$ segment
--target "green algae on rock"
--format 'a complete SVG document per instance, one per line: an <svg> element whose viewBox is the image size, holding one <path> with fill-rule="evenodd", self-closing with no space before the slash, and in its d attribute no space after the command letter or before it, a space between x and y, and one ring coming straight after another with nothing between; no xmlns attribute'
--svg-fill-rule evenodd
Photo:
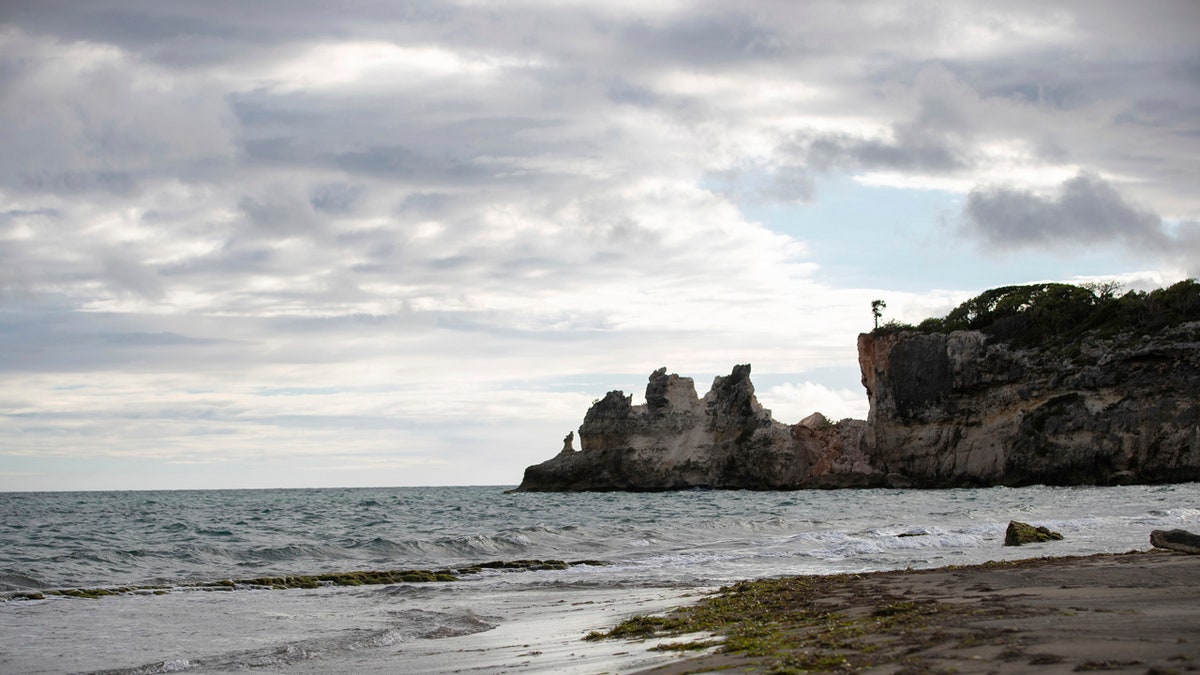
<svg viewBox="0 0 1200 675"><path fill-rule="evenodd" d="M1050 530L1044 526L1034 526L1027 523L1016 521L1010 521L1006 530L1004 546L1018 546L1031 543L1038 543L1064 539L1061 534Z"/></svg>
<svg viewBox="0 0 1200 675"><path fill-rule="evenodd" d="M738 672L767 672L780 675L810 672L857 672L889 666L888 672L957 672L948 664L963 664L978 656L1006 661L1027 658L1032 665L1048 663L1052 655L1027 652L1032 642L1029 633L997 626L996 622L1030 620L1036 628L1057 615L1068 621L1073 616L1054 601L1040 604L1023 602L1025 586L1035 577L1035 588L1058 588L1058 569L1106 569L1109 576L1117 567L1133 573L1133 577L1116 572L1119 583L1138 584L1152 572L1138 571L1148 563L1172 557L1134 552L1063 558L1036 558L930 569L776 578L742 582L723 588L692 606L680 607L658 616L633 616L605 632L590 632L583 640L623 639L644 640L686 636L683 641L661 644L652 649L681 651L714 647L713 653L690 655L676 667L646 671L668 673L714 672L728 668ZM1095 605L1088 615L1108 610Z"/></svg>
<svg viewBox="0 0 1200 675"><path fill-rule="evenodd" d="M602 566L608 563L597 560L574 561L523 559L510 561L492 561L450 569L430 570L419 569L360 571L311 575L269 576L239 579L229 579L183 584L177 588L208 591L232 591L245 588L278 590L291 589L312 589L334 586L358 586L409 583L454 582L465 576L480 574L485 570L508 572L563 570L576 565ZM160 585L146 585L111 588L75 588L47 590L45 594L65 597L95 599L107 596L135 593L166 594L171 588ZM19 593L10 595L9 599L44 599L42 593Z"/></svg>
<svg viewBox="0 0 1200 675"><path fill-rule="evenodd" d="M812 671L853 670L873 665L874 643L889 636L909 636L912 629L923 626L929 618L968 611L960 605L928 601L913 601L887 593L869 582L872 574L842 574L826 576L792 577L738 582L691 606L680 607L663 616L636 616L621 622L607 632L590 632L584 640L621 639L641 639L696 634L721 635L723 640L702 639L695 642L670 643L658 648L682 651L716 646L719 652L752 659L771 673L796 673ZM838 606L829 602L830 588L847 593L851 602L870 604L870 612L842 612Z"/></svg>

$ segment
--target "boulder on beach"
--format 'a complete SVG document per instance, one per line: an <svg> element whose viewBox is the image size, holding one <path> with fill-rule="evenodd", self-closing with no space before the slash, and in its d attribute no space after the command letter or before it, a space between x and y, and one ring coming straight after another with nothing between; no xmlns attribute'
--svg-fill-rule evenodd
<svg viewBox="0 0 1200 675"><path fill-rule="evenodd" d="M1190 554L1200 554L1200 536L1182 529L1174 529L1172 530L1155 530L1151 532L1150 539L1152 546Z"/></svg>
<svg viewBox="0 0 1200 675"><path fill-rule="evenodd" d="M1016 521L1010 521L1007 527L1004 546L1018 546L1030 543L1037 543L1064 539L1061 534L1050 530L1044 526L1035 526L1027 523Z"/></svg>

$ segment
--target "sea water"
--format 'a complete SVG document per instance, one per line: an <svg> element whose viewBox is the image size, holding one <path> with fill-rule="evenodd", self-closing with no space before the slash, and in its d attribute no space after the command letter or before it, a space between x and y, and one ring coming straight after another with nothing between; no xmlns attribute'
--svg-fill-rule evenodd
<svg viewBox="0 0 1200 675"><path fill-rule="evenodd" d="M634 669L647 663L644 648L626 647L597 661L580 640L587 631L602 629L629 614L658 611L725 583L767 576L930 567L1016 558L1146 550L1151 529L1200 529L1200 483L1155 486L762 492L700 491L657 493L506 493L505 487L38 493L0 493L0 672L234 672L593 672ZM447 582L278 590L239 585L221 593L188 585L199 582L368 570L457 568L488 561L523 559L603 562L542 571L487 571ZM1016 548L1001 545L1009 519L1044 525L1065 535L1062 541ZM36 593L63 588L134 589L95 600Z"/></svg>

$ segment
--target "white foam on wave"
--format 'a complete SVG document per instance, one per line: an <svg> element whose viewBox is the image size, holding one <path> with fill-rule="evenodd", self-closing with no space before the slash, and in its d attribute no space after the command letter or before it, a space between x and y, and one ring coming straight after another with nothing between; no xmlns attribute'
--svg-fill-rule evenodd
<svg viewBox="0 0 1200 675"><path fill-rule="evenodd" d="M1159 525L1183 525L1200 522L1200 509L1190 508L1152 509L1136 522Z"/></svg>
<svg viewBox="0 0 1200 675"><path fill-rule="evenodd" d="M128 675L156 675L164 673L169 673L182 672L190 669L194 666L188 659L171 659L122 672Z"/></svg>

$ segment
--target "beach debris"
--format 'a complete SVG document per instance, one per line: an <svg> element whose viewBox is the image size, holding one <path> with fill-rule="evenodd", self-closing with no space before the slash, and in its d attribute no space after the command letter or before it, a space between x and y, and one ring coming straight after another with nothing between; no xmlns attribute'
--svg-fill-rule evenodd
<svg viewBox="0 0 1200 675"><path fill-rule="evenodd" d="M1172 530L1155 530L1150 533L1150 541L1152 546L1191 554L1200 554L1200 536L1182 529L1174 529Z"/></svg>
<svg viewBox="0 0 1200 675"><path fill-rule="evenodd" d="M1007 527L1004 546L1018 546L1030 543L1037 543L1064 539L1061 534L1050 530L1044 526L1036 526L1018 521L1010 521Z"/></svg>

